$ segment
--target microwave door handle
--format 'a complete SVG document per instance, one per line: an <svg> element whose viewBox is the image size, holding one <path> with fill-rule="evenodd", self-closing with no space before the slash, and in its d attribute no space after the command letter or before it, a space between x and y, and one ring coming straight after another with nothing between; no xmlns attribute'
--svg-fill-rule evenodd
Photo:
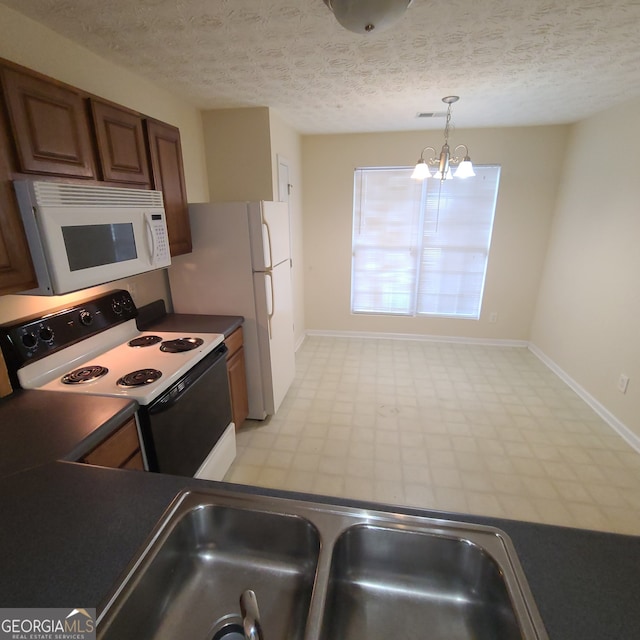
<svg viewBox="0 0 640 640"><path fill-rule="evenodd" d="M151 222L150 215L145 213L145 222L147 233L147 241L148 249L150 256L150 264L153 265L155 258L155 237L153 232L153 228Z"/></svg>

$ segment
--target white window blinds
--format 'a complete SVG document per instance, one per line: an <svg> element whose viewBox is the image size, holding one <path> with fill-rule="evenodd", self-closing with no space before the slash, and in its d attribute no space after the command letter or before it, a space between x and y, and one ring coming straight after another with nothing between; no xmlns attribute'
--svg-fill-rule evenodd
<svg viewBox="0 0 640 640"><path fill-rule="evenodd" d="M444 181L426 180L422 183L409 179L413 168L358 168L355 173L354 198L351 311L355 313L410 315L430 315L479 318L494 215L500 170L499 166L474 166L477 177Z"/></svg>

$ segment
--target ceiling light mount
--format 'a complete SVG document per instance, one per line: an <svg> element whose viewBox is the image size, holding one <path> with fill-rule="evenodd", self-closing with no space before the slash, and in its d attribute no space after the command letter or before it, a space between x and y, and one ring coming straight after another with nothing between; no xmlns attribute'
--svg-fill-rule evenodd
<svg viewBox="0 0 640 640"><path fill-rule="evenodd" d="M389 27L400 19L413 0L324 0L324 2L334 14L337 21L346 29L356 33L367 34L376 31L381 31Z"/></svg>
<svg viewBox="0 0 640 640"><path fill-rule="evenodd" d="M448 105L444 133L445 142L438 155L435 148L428 146L423 149L411 177L417 180L422 180L432 177L444 181L454 177L461 178L473 177L475 175L467 146L463 144L456 145L451 155L449 144L449 139L452 105L459 100L459 96L446 96L441 100ZM436 172L432 175L428 166L437 166ZM454 175L451 171L451 166L458 166ZM431 155L425 159L425 152L431 151ZM464 152L458 156L458 151Z"/></svg>

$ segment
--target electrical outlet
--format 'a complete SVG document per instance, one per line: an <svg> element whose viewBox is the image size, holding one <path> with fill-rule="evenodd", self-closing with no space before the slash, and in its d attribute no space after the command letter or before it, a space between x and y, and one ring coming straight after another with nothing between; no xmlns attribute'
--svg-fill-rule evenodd
<svg viewBox="0 0 640 640"><path fill-rule="evenodd" d="M620 374L617 386L619 391L624 394L627 390L629 382L629 378L628 376L624 374Z"/></svg>
<svg viewBox="0 0 640 640"><path fill-rule="evenodd" d="M489 320L490 323L497 323L498 319L498 313L494 311L490 313Z"/></svg>

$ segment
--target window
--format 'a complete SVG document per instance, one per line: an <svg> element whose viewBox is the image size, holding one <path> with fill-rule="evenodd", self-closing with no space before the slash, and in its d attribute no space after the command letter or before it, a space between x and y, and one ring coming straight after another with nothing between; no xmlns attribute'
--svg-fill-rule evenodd
<svg viewBox="0 0 640 640"><path fill-rule="evenodd" d="M423 315L479 319L495 209L500 171L500 166L475 166L476 177L442 182L428 179L420 183L411 179L412 167L360 168L355 171L352 250L351 312L358 313L415 316Z"/></svg>

